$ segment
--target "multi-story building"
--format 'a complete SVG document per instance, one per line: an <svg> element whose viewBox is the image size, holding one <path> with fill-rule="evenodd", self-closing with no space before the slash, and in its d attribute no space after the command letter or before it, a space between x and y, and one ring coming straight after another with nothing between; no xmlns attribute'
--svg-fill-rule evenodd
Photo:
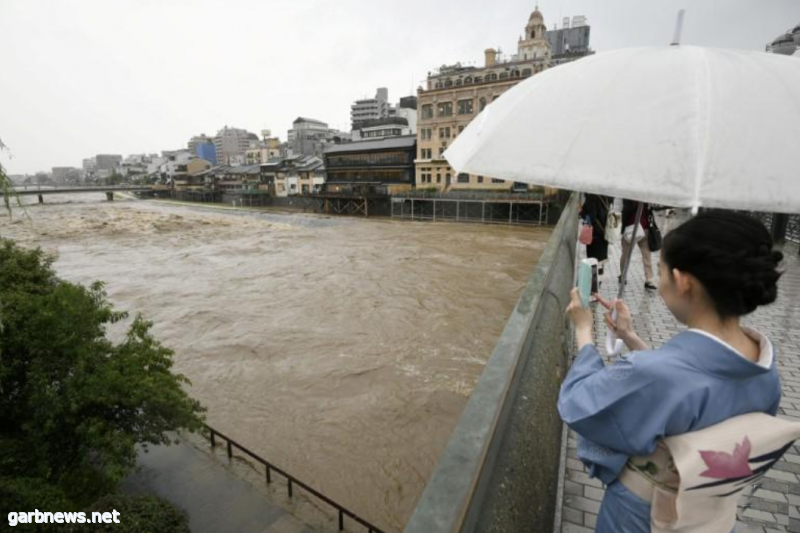
<svg viewBox="0 0 800 533"><path fill-rule="evenodd" d="M325 171L324 164L321 158L314 156L295 155L273 161L261 166L262 184L273 186L275 196L282 197L311 193L321 191L325 183Z"/></svg>
<svg viewBox="0 0 800 533"><path fill-rule="evenodd" d="M260 164L264 164L273 159L281 157L281 143L279 137L272 137L270 130L262 130L262 142L257 147L248 149L245 155L247 165Z"/></svg>
<svg viewBox="0 0 800 533"><path fill-rule="evenodd" d="M325 151L326 190L330 192L338 192L380 194L392 194L410 190L414 183L414 162L416 151L416 137L412 135L402 136L354 142L330 147Z"/></svg>
<svg viewBox="0 0 800 533"><path fill-rule="evenodd" d="M80 180L80 170L73 167L52 167L52 172L51 172L53 181L58 184L67 183L74 183Z"/></svg>
<svg viewBox="0 0 800 533"><path fill-rule="evenodd" d="M115 171L122 161L122 156L114 154L98 154L94 159L96 164L95 165L96 170L105 170L113 172Z"/></svg>
<svg viewBox="0 0 800 533"><path fill-rule="evenodd" d="M415 184L419 188L435 188L441 191L471 189L502 191L514 190L528 190L529 186L478 175L456 174L442 155L449 145L484 108L518 83L549 68L551 60L551 48L542 14L538 9L531 14L525 27L524 37L519 40L517 53L506 59L494 48L485 49L485 61L482 67L455 65L443 67L429 74L426 87L418 90L417 151Z"/></svg>
<svg viewBox="0 0 800 533"><path fill-rule="evenodd" d="M293 128L289 130L287 135L289 155L299 156L300 155L322 157L325 147L343 142L349 142L352 138L350 133L341 132L334 129L329 128L327 123L314 119L302 117L298 117L293 123Z"/></svg>
<svg viewBox="0 0 800 533"><path fill-rule="evenodd" d="M357 100L351 107L351 125L354 141L365 137L357 133L368 127L390 118L403 117L412 133L416 133L416 118L417 100L416 96L403 97L397 105L393 105L388 102L388 90L384 88L379 88L374 99ZM405 135L409 132L403 132L399 135Z"/></svg>
<svg viewBox="0 0 800 533"><path fill-rule="evenodd" d="M383 119L389 117L391 106L388 100L388 88L378 88L375 98L358 100L351 106L351 118L352 130L357 130L361 128L363 123Z"/></svg>
<svg viewBox="0 0 800 533"><path fill-rule="evenodd" d="M244 157L247 150L258 145L258 136L243 129L225 127L219 130L214 140L216 159L216 164L221 165L231 165L244 162Z"/></svg>
<svg viewBox="0 0 800 533"><path fill-rule="evenodd" d="M551 55L550 66L553 67L565 63L573 61L594 53L590 47L590 39L591 27L587 24L585 16L573 16L571 22L569 17L565 17L561 28L557 28L546 32L546 37L550 46Z"/></svg>
<svg viewBox="0 0 800 533"><path fill-rule="evenodd" d="M188 161L185 165L185 171L174 176L172 183L173 188L177 191L190 190L203 190L205 187L205 172L212 168L212 164L208 161L200 158L196 158Z"/></svg>
<svg viewBox="0 0 800 533"><path fill-rule="evenodd" d="M359 129L354 129L351 133L353 142L364 140L405 135L412 135L416 133L409 125L409 119L402 116L396 116L370 121L364 121L359 123Z"/></svg>
<svg viewBox="0 0 800 533"><path fill-rule="evenodd" d="M214 143L214 139L202 133L201 135L192 137L188 143L188 147L189 151L198 157L214 164L216 164L216 148Z"/></svg>
<svg viewBox="0 0 800 533"><path fill-rule="evenodd" d="M131 154L122 161L116 170L120 174L124 176L143 175L148 173L148 168L154 159L158 157L157 154Z"/></svg>
<svg viewBox="0 0 800 533"><path fill-rule="evenodd" d="M411 134L416 134L417 130L417 96L409 96L401 98L399 104L394 110L393 116L406 119Z"/></svg>

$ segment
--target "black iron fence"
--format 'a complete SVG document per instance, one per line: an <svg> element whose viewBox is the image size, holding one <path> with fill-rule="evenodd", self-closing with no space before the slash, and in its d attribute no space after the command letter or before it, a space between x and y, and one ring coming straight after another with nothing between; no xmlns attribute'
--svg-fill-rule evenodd
<svg viewBox="0 0 800 533"><path fill-rule="evenodd" d="M288 495L292 499L295 485L320 500L336 510L338 514L338 530L344 532L345 516L366 528L368 533L384 533L383 531L366 520L360 517L278 467L267 461L245 447L210 426L205 425L212 448L217 446L217 437L223 440L226 446L227 455L230 460L233 456L233 449L235 448L264 466L266 483L271 485L273 474L277 474L286 479Z"/></svg>

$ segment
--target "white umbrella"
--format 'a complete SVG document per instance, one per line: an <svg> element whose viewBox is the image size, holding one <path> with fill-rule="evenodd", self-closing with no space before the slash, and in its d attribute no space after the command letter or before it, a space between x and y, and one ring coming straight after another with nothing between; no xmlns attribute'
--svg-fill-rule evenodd
<svg viewBox="0 0 800 533"><path fill-rule="evenodd" d="M512 88L488 107L461 133L444 155L455 171L689 208L712 207L800 213L800 63L796 58L764 53L681 46L624 49L601 53L538 74Z"/></svg>

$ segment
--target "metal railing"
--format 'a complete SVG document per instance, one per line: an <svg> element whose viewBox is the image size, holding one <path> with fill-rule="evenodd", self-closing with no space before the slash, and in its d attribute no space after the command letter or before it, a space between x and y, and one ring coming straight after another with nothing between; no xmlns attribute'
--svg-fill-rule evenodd
<svg viewBox="0 0 800 533"><path fill-rule="evenodd" d="M417 189L411 191L392 194L396 198L414 198L431 199L454 200L458 199L465 200L476 200L489 202L494 201L505 202L519 200L550 201L552 197L545 196L542 192L498 192L482 191L478 192L464 191L456 191L442 192Z"/></svg>
<svg viewBox="0 0 800 533"><path fill-rule="evenodd" d="M208 430L208 435L212 448L216 447L216 436L225 441L228 459L233 459L233 448L236 448L254 460L262 464L265 468L266 483L271 485L273 472L283 476L287 481L288 496L292 498L295 485L332 507L338 512L338 531L344 531L344 517L347 516L367 529L367 533L385 533L381 529L342 506L296 478L282 469L267 461L245 447L205 423L204 427Z"/></svg>

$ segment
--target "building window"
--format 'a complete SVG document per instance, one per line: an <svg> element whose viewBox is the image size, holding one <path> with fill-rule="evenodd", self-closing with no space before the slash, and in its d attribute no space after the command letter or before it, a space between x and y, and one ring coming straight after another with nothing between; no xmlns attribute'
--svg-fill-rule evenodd
<svg viewBox="0 0 800 533"><path fill-rule="evenodd" d="M483 176L477 176L477 183L482 184L484 180Z"/></svg>
<svg viewBox="0 0 800 533"><path fill-rule="evenodd" d="M460 134L464 131L465 127L464 125L460 125L458 129L458 133Z"/></svg>
<svg viewBox="0 0 800 533"><path fill-rule="evenodd" d="M474 104L474 99L468 99L464 100L458 100L458 115L468 115L473 114L474 110L473 108Z"/></svg>
<svg viewBox="0 0 800 533"><path fill-rule="evenodd" d="M446 183L449 184L451 181L451 174L449 173L448 172L445 176Z"/></svg>
<svg viewBox="0 0 800 533"><path fill-rule="evenodd" d="M442 117L447 116L452 116L453 112L453 106L452 102L444 102L438 104L438 116Z"/></svg>
<svg viewBox="0 0 800 533"><path fill-rule="evenodd" d="M439 130L439 138L442 139L449 139L450 137L450 127L440 127Z"/></svg>
<svg viewBox="0 0 800 533"><path fill-rule="evenodd" d="M468 184L470 182L469 175L464 173L460 173L459 175L458 173L458 183Z"/></svg>
<svg viewBox="0 0 800 533"><path fill-rule="evenodd" d="M485 108L487 104L487 101L485 97L481 97L479 103L480 107L480 111L483 111Z"/></svg>
<svg viewBox="0 0 800 533"><path fill-rule="evenodd" d="M522 74L523 77L530 77L532 74L532 70L529 68L525 68L527 69L523 69Z"/></svg>
<svg viewBox="0 0 800 533"><path fill-rule="evenodd" d="M473 78L469 76L465 78L464 83L465 85L474 83L473 82Z"/></svg>
<svg viewBox="0 0 800 533"><path fill-rule="evenodd" d="M442 157L444 152L446 149L446 147L439 147L438 154L438 155L440 158Z"/></svg>
<svg viewBox="0 0 800 533"><path fill-rule="evenodd" d="M436 183L439 184L441 183L441 175L437 174L437 178Z"/></svg>
<svg viewBox="0 0 800 533"><path fill-rule="evenodd" d="M421 139L424 140L431 140L432 138L432 129L428 128L424 128L420 130L421 132Z"/></svg>
<svg viewBox="0 0 800 533"><path fill-rule="evenodd" d="M508 79L509 77L509 76L508 72L502 72L499 77L500 80Z"/></svg>
<svg viewBox="0 0 800 533"><path fill-rule="evenodd" d="M501 179L493 178L492 179L492 183L497 184L505 183L505 181Z"/></svg>
<svg viewBox="0 0 800 533"><path fill-rule="evenodd" d="M444 86L446 88L452 87L453 83L452 80L449 79L445 81Z"/></svg>
<svg viewBox="0 0 800 533"><path fill-rule="evenodd" d="M432 104L426 104L421 107L422 117L422 119L432 119L433 117L433 108Z"/></svg>
<svg viewBox="0 0 800 533"><path fill-rule="evenodd" d="M482 83L483 81L483 77L479 76L477 76L474 78L474 82L477 84Z"/></svg>

